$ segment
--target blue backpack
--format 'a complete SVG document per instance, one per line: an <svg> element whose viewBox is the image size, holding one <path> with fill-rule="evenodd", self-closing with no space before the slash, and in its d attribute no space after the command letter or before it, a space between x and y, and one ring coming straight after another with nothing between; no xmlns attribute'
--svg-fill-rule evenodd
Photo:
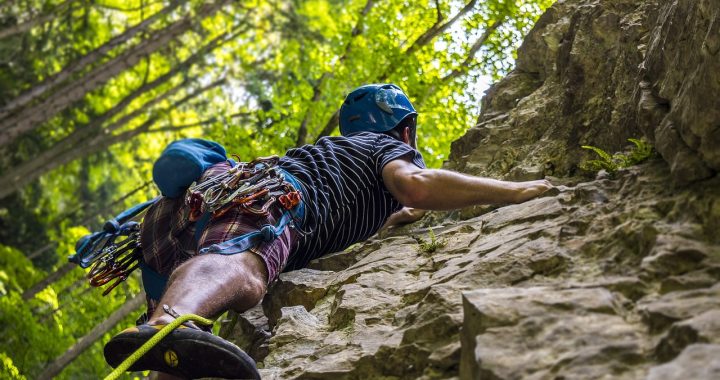
<svg viewBox="0 0 720 380"><path fill-rule="evenodd" d="M170 143L153 165L153 179L163 195L170 198L182 196L191 184L199 179L204 172L213 165L227 160L226 151L220 144L212 141L200 139L183 139Z"/></svg>

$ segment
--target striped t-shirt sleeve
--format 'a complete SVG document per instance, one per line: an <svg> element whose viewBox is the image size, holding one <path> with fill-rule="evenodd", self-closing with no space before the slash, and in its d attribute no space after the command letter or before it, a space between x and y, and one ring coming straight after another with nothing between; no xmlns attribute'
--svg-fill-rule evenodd
<svg viewBox="0 0 720 380"><path fill-rule="evenodd" d="M410 161L419 168L424 169L426 166L421 154L419 152L403 142L396 140L386 135L378 135L376 142L375 156L376 174L382 179L382 169L390 162L399 159L406 159Z"/></svg>

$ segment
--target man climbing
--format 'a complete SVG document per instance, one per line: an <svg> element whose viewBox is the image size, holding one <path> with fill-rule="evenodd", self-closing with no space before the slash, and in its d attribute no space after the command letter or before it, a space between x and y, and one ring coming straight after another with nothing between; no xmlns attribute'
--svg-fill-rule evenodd
<svg viewBox="0 0 720 380"><path fill-rule="evenodd" d="M214 319L230 309L242 312L259 303L280 272L302 268L315 258L344 249L375 234L386 223L411 222L422 216L421 210L450 210L478 204L520 203L538 196L553 186L547 181L510 182L470 176L444 170L426 169L421 155L416 149L416 111L401 89L393 84L373 84L357 88L347 96L340 110L340 129L342 136L321 138L316 144L289 150L278 162L260 163L260 168L277 167L286 189L299 191L301 202L284 207L269 207L266 213L249 213L233 208L211 219L202 227L200 222L192 223L185 197L165 197L151 207L144 219L141 241L146 268L161 276L171 275L157 302L151 302L147 321L115 336L105 347L106 360L115 367L163 327L185 313ZM254 362L237 347L190 323L172 332L132 366L130 370L153 370L186 378L202 377L259 378ZM210 183L233 166L227 162L219 162L205 172L199 184Z"/></svg>

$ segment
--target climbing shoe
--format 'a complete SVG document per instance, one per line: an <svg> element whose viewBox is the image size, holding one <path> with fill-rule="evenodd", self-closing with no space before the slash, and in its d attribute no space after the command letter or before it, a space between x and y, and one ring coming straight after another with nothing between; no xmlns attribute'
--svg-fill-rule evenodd
<svg viewBox="0 0 720 380"><path fill-rule="evenodd" d="M213 377L236 379L260 379L254 360L237 346L208 332L182 325L162 339L131 366L127 371L138 371L151 370L188 378ZM139 326L128 328L111 339L104 347L104 355L108 364L115 368L166 325L151 326L144 324Z"/></svg>

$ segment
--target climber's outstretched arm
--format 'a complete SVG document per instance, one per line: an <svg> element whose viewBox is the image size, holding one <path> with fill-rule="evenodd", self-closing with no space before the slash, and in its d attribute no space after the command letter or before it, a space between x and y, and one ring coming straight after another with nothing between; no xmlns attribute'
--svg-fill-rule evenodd
<svg viewBox="0 0 720 380"><path fill-rule="evenodd" d="M412 163L403 159L399 159L390 162L384 168L382 173L384 182L388 189L404 206L428 210L448 210L481 204L497 204L520 203L536 197L554 186L547 180L518 182L504 181L487 178L466 175L446 170L434 169L420 169Z"/></svg>

